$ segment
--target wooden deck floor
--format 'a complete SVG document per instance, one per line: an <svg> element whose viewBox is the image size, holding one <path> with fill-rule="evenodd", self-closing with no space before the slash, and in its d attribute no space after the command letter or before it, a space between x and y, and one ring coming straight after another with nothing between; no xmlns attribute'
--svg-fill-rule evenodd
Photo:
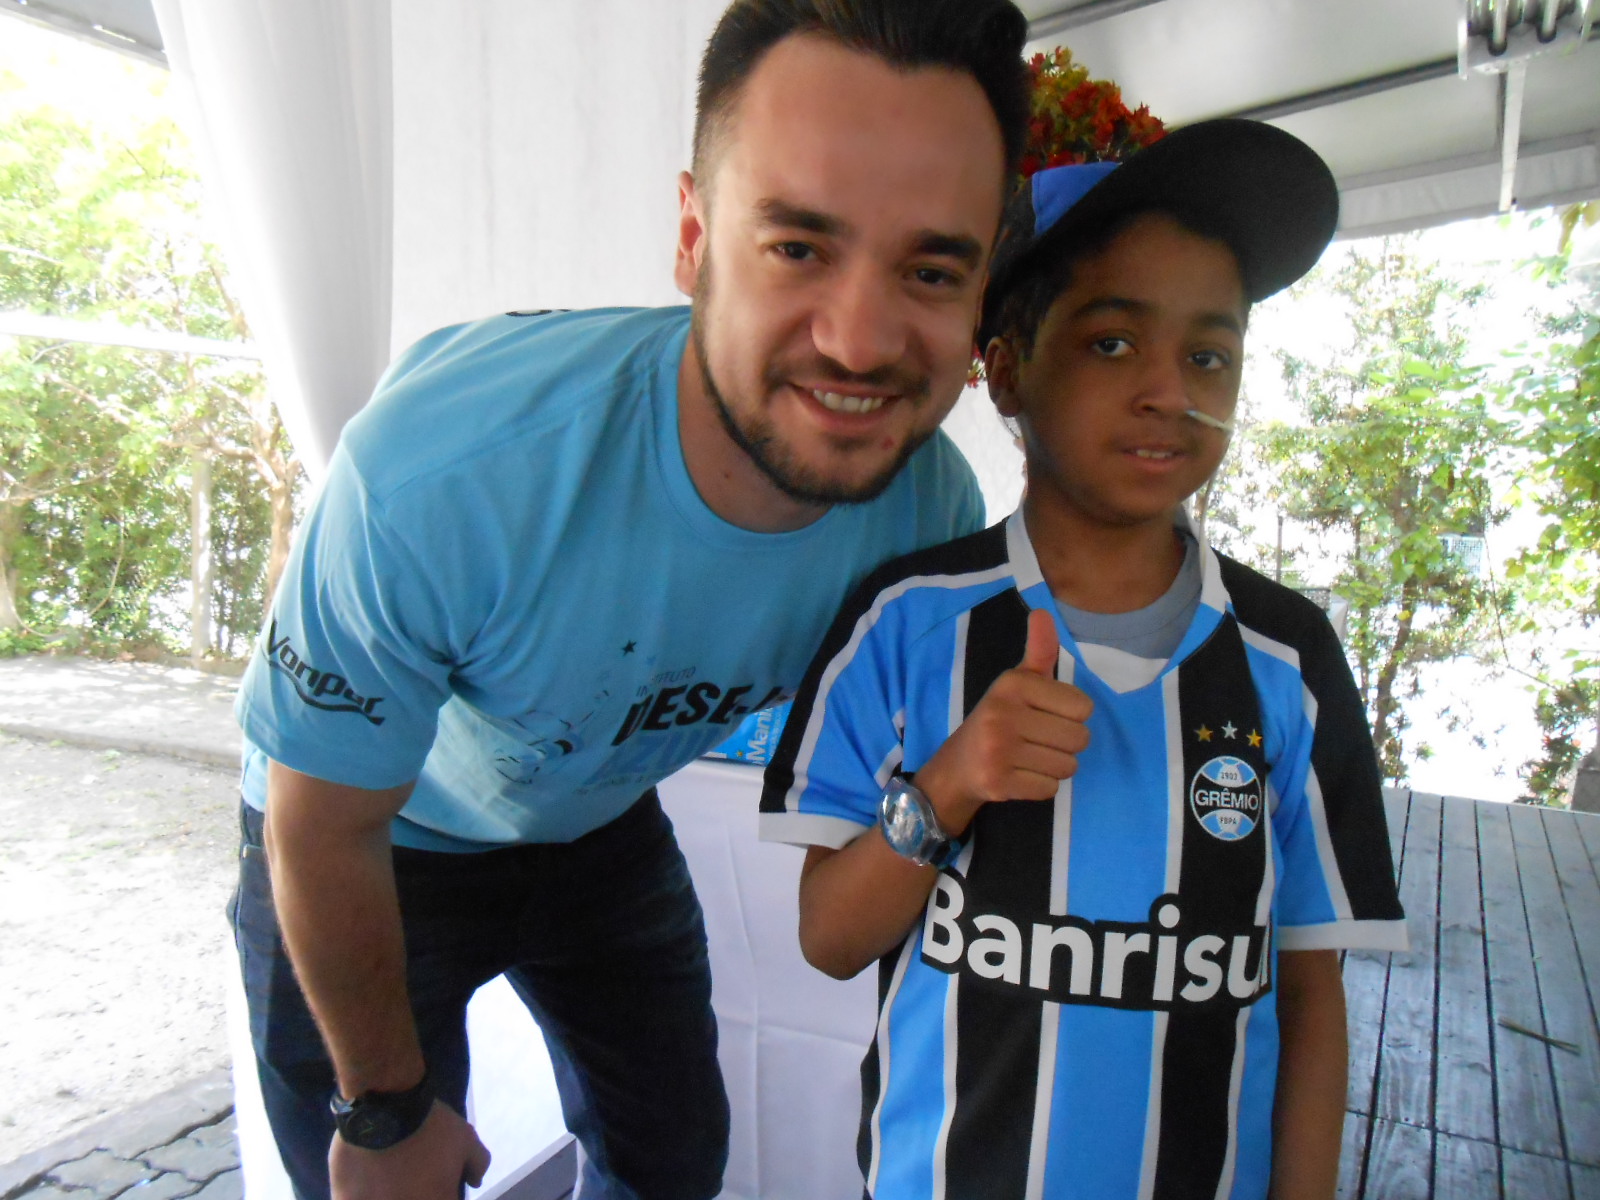
<svg viewBox="0 0 1600 1200"><path fill-rule="evenodd" d="M1388 794L1389 824L1412 943L1409 954L1347 953L1344 964L1351 1039L1351 1077L1340 1193L1347 1200L1490 1200L1555 1200L1600 1197L1600 1049L1593 992L1600 981L1600 816L1399 791Z"/></svg>

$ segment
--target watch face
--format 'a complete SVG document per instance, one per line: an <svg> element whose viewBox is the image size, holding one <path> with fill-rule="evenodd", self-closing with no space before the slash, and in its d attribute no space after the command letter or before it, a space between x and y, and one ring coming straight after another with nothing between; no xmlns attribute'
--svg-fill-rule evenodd
<svg viewBox="0 0 1600 1200"><path fill-rule="evenodd" d="M902 855L920 854L927 842L929 833L923 812L911 794L902 789L897 792L886 806L884 833L891 846Z"/></svg>
<svg viewBox="0 0 1600 1200"><path fill-rule="evenodd" d="M942 861L953 844L940 828L928 800L909 782L897 778L886 790L880 806L880 824L886 841L899 855L921 865L945 865Z"/></svg>
<svg viewBox="0 0 1600 1200"><path fill-rule="evenodd" d="M417 1086L404 1092L392 1093L373 1092L364 1094L353 1100L345 1100L336 1094L329 1102L340 1137L350 1145L372 1150L386 1149L409 1137L421 1127L433 1105L435 1095L426 1077Z"/></svg>
<svg viewBox="0 0 1600 1200"><path fill-rule="evenodd" d="M341 1136L352 1145L372 1149L384 1149L403 1139L398 1114L386 1109L360 1105L350 1112L340 1124Z"/></svg>

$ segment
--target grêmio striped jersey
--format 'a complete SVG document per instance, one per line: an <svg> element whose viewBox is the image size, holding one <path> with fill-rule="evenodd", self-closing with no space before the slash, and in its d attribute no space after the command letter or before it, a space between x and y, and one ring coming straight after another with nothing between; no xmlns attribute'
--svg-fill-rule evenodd
<svg viewBox="0 0 1600 1200"><path fill-rule="evenodd" d="M961 856L940 874L920 924L880 964L878 1029L863 1065L862 1169L874 1200L1265 1198L1268 1190L1278 1034L1273 977L1277 949L1405 948L1376 765L1362 706L1335 634L1315 604L1202 545L1200 605L1175 654L1154 681L1120 690L1093 674L1063 625L1018 513L1002 526L892 562L869 579L842 610L804 680L763 790L762 838L840 848L874 823L881 789L895 771L914 774L1024 649L1029 608L1051 609L1063 641L1057 674L1094 700L1090 744L1054 802L989 804L979 811Z"/></svg>

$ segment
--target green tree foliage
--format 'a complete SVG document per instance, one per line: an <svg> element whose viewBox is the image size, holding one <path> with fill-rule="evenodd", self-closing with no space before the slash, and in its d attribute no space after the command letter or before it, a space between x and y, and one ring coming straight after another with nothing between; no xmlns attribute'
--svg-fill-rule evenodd
<svg viewBox="0 0 1600 1200"><path fill-rule="evenodd" d="M211 650L239 653L260 622L277 510L262 479L291 488L298 471L270 407L264 404L258 367L240 361L30 338L0 339L0 627L115 645L133 643L179 649L189 642L190 506L196 461L211 463L212 537L219 565ZM184 137L154 102L88 120L42 101L17 73L0 71L0 308L228 340L246 336L215 251L201 236L199 190ZM165 83L154 76L139 85L156 93Z"/></svg>
<svg viewBox="0 0 1600 1200"><path fill-rule="evenodd" d="M1460 286L1417 257L1405 239L1386 239L1366 249L1346 248L1305 285L1328 288L1347 304L1352 338L1338 361L1328 365L1282 356L1285 382L1304 416L1303 423L1264 425L1253 440L1270 469L1273 493L1284 512L1318 532L1322 550L1338 559L1334 588L1351 602L1347 646L1372 722L1374 743L1386 778L1403 781L1406 757L1404 699L1417 693L1419 667L1470 652L1490 634L1501 601L1476 568L1472 552L1506 513L1494 505L1492 483L1507 430L1482 369L1467 364L1467 338L1458 318L1480 298L1481 290Z"/></svg>
<svg viewBox="0 0 1600 1200"><path fill-rule="evenodd" d="M1518 489L1533 502L1546 522L1536 544L1507 564L1507 576L1528 600L1515 631L1530 638L1528 670L1537 683L1536 710L1544 735L1543 755L1524 765L1529 800L1559 804L1586 742L1592 748L1600 735L1600 572L1600 319L1595 313L1600 287L1592 286L1586 302L1563 318L1549 321L1538 347L1525 352L1509 393L1528 456ZM1592 224L1600 214L1600 202L1571 207L1562 217L1566 235L1582 220ZM1567 269L1567 239L1564 235L1560 254L1541 266L1559 279ZM1568 638L1549 638L1551 628L1568 630Z"/></svg>

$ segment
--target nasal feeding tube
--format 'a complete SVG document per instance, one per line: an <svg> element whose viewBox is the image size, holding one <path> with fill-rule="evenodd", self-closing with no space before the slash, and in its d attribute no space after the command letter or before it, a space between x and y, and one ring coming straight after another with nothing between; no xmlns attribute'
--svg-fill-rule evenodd
<svg viewBox="0 0 1600 1200"><path fill-rule="evenodd" d="M1184 415L1208 427L1229 435L1234 431L1234 422L1230 420L1221 420L1194 408L1184 409Z"/></svg>

